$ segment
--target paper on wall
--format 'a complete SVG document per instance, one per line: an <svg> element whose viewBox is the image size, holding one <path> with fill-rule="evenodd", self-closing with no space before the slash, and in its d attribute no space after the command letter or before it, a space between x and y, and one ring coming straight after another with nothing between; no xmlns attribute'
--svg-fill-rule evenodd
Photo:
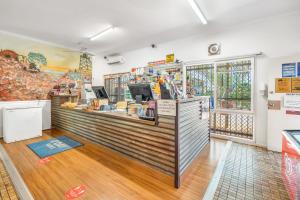
<svg viewBox="0 0 300 200"><path fill-rule="evenodd" d="M286 94L284 97L284 107L289 108L300 108L300 94Z"/></svg>

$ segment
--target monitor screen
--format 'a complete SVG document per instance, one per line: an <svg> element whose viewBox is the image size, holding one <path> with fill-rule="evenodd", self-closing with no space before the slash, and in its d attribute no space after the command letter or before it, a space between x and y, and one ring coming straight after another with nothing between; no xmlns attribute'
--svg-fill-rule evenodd
<svg viewBox="0 0 300 200"><path fill-rule="evenodd" d="M131 95L134 100L137 100L137 96L141 97L142 102L143 101L146 101L153 100L152 90L151 89L150 84L129 84L128 87L130 91Z"/></svg>
<svg viewBox="0 0 300 200"><path fill-rule="evenodd" d="M160 85L161 97L161 99L173 99L172 94L171 96L170 90L165 87L166 86Z"/></svg>
<svg viewBox="0 0 300 200"><path fill-rule="evenodd" d="M105 89L104 86L93 86L92 88L95 94L97 99L107 99L109 98Z"/></svg>

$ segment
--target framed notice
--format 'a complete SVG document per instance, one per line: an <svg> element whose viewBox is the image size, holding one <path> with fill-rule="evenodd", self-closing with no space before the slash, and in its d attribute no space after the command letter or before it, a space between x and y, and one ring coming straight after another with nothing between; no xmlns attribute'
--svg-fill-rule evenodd
<svg viewBox="0 0 300 200"><path fill-rule="evenodd" d="M298 78L292 78L292 93L300 93L300 77Z"/></svg>
<svg viewBox="0 0 300 200"><path fill-rule="evenodd" d="M287 108L300 108L300 94L288 94L284 96L284 107Z"/></svg>
<svg viewBox="0 0 300 200"><path fill-rule="evenodd" d="M296 77L297 73L296 67L296 63L285 63L287 64L282 64L282 77Z"/></svg>
<svg viewBox="0 0 300 200"><path fill-rule="evenodd" d="M157 100L157 104L158 114L159 115L176 116L176 100Z"/></svg>
<svg viewBox="0 0 300 200"><path fill-rule="evenodd" d="M291 81L292 83L291 78L278 78L276 79L275 80L275 92L278 93L291 93L291 88L292 86Z"/></svg>

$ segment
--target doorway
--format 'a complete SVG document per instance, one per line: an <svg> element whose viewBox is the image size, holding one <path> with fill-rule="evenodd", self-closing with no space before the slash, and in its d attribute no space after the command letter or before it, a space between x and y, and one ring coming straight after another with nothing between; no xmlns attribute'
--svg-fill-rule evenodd
<svg viewBox="0 0 300 200"><path fill-rule="evenodd" d="M192 65L186 67L186 71L187 93L191 93L197 96L210 96L211 114L210 125L212 133L218 135L228 137L234 137L253 140L254 138L254 121L253 98L254 62L254 58L245 58L241 59L234 59L222 61Z"/></svg>

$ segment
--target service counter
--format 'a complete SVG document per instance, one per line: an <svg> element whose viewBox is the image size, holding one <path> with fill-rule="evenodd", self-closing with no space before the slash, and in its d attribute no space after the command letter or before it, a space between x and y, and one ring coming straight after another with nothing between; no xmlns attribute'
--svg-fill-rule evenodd
<svg viewBox="0 0 300 200"><path fill-rule="evenodd" d="M53 96L52 99L52 126L58 128L66 130L121 153L145 163L162 171L174 177L174 184L177 189L180 185L180 179L185 170L187 169L201 151L209 142L209 100L205 97L194 98L186 100L179 100L175 101L175 110L173 114L169 115L163 115L158 113L154 121L147 121L134 116L130 116L124 112L115 112L87 111L76 109L62 108L61 104L69 100L68 97Z"/></svg>

